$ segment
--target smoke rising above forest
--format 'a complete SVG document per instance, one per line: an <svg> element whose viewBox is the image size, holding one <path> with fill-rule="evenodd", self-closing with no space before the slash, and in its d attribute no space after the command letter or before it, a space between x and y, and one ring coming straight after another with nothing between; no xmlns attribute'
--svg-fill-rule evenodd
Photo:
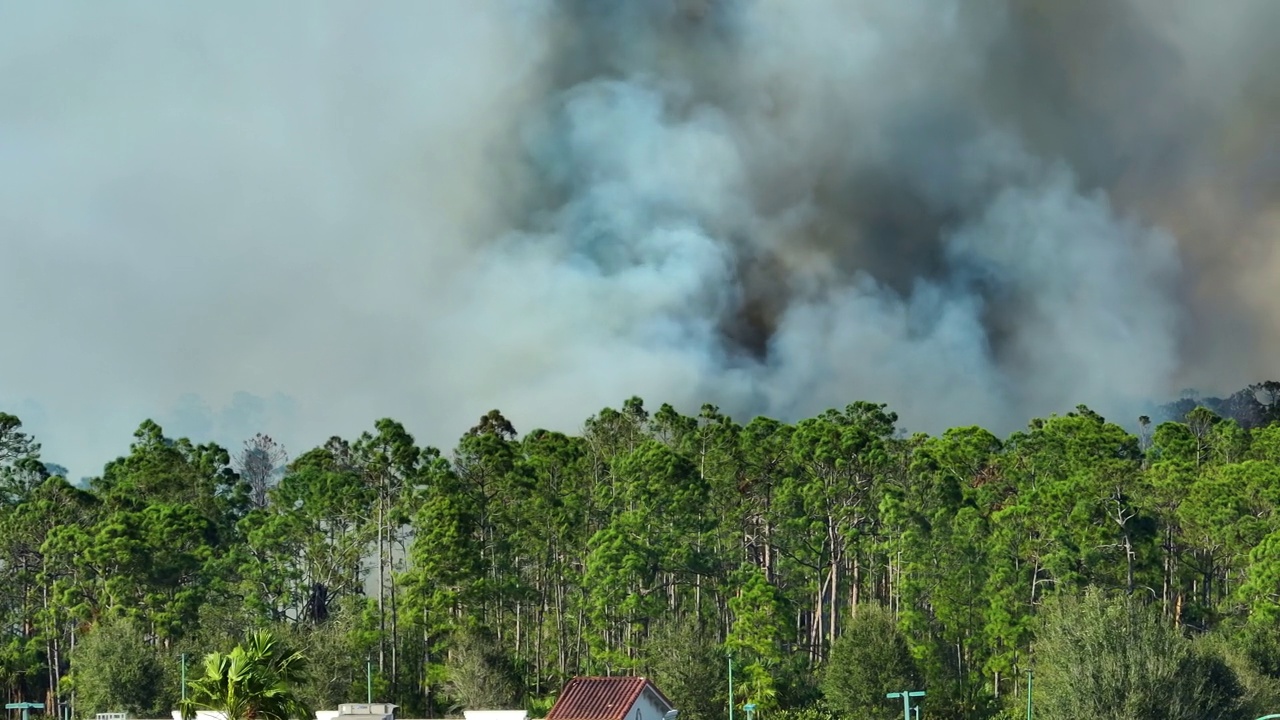
<svg viewBox="0 0 1280 720"><path fill-rule="evenodd" d="M227 443L263 429L298 444L359 430L381 415L398 417L431 442L448 444L482 411L498 406L523 430L540 425L571 429L592 411L630 396L793 418L858 399L888 402L914 430L978 423L1002 432L1082 402L1124 421L1189 385L1219 392L1274 375L1279 339L1280 150L1274 138L1280 91L1265 71L1280 59L1280 6L1266 0L1210 5L1196 0L736 0L498 0L482 3L222 3L215 9L138 3L45 3L0 9L0 298L21 319L0 357L0 402L38 404L50 458L92 472L144 416L178 432L217 413L175 404L190 392L218 407L238 392L287 396L286 411L220 423Z"/></svg>

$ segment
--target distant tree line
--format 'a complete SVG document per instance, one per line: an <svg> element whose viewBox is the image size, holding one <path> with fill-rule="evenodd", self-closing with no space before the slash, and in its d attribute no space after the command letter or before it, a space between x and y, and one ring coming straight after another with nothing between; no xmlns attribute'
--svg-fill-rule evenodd
<svg viewBox="0 0 1280 720"><path fill-rule="evenodd" d="M307 657L298 705L322 709L365 699L366 667L373 667L375 698L398 703L405 717L441 717L468 707L526 706L539 716L569 676L646 673L672 698L688 720L711 720L727 713L727 655L734 657L735 703L755 702L760 718L896 717L888 690L923 689L930 717L990 718L1024 713L1028 670L1033 670L1037 717L1254 717L1280 708L1280 384L1264 382L1226 400L1174 403L1161 423L1142 418L1134 434L1083 406L1002 438L978 427L957 427L937 436L905 434L886 405L859 402L790 424L759 416L741 425L709 405L690 417L665 404L652 413L637 397L591 416L576 436L537 429L522 436L499 411L490 411L447 453L419 445L400 423L385 418L355 439L335 438L292 459L269 437L259 434L234 456L216 445L168 437L154 421L142 422L128 451L80 489L51 471L17 417L0 413L0 683L6 699L44 701L51 715L120 711L160 718L178 707L180 658L195 668L210 651L225 651L261 628Z"/></svg>

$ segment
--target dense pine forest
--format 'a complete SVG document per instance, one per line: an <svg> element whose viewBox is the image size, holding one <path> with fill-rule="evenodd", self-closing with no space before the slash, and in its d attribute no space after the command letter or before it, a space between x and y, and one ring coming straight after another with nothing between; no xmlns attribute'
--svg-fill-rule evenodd
<svg viewBox="0 0 1280 720"><path fill-rule="evenodd" d="M1082 664L1105 655L1111 620L1135 633L1113 650L1184 662L1167 675L1225 708L1213 717L1236 717L1280 698L1280 398L1280 385L1267 382L1223 400L1187 400L1167 407L1165 420L1104 418L1083 406L1002 438L979 427L957 427L937 436L906 434L889 407L862 401L791 424L760 417L741 425L708 404L695 417L633 399L590 417L577 436L535 429L522 435L498 410L488 413L448 451L420 446L401 424L385 418L357 438L338 438L294 456L264 434L233 450L169 436L151 420L141 424L128 451L81 487L53 474L17 417L0 413L0 683L7 701L42 701L54 717L126 710L139 717L165 717L178 704L180 668L258 628L271 629L307 653L313 669L303 695L318 709L364 699L369 666L377 699L399 703L403 717L441 717L467 707L526 706L540 718L564 680L578 674L647 674L694 720L723 717L727 700L727 656L734 658L735 703L754 702L765 717L874 717L887 690L927 689L927 716L977 718L1024 712L1028 668L1049 702L1075 680L1087 685ZM1092 630L1103 635L1082 653L1078 638Z"/></svg>

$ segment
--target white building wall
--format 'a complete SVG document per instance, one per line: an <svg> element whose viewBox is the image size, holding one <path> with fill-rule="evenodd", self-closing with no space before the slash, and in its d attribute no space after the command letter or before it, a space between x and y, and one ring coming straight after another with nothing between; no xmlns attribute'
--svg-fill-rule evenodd
<svg viewBox="0 0 1280 720"><path fill-rule="evenodd" d="M651 690L647 686L632 706L624 720L661 720L666 712L673 709Z"/></svg>
<svg viewBox="0 0 1280 720"><path fill-rule="evenodd" d="M195 720L227 720L225 715L222 711L204 710L197 710ZM180 710L173 710L172 715L174 720L182 720L182 715Z"/></svg>
<svg viewBox="0 0 1280 720"><path fill-rule="evenodd" d="M464 716L465 720L528 720L528 713L524 710L464 710Z"/></svg>

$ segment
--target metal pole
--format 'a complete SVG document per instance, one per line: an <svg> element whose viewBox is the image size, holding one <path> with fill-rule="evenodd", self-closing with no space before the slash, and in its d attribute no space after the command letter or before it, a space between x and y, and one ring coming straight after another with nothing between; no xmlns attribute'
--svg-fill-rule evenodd
<svg viewBox="0 0 1280 720"><path fill-rule="evenodd" d="M903 702L904 720L911 720L911 716L912 708L910 702L910 698L915 697L922 697L926 695L926 691L903 691L887 693L886 697L890 699L902 698ZM916 709L918 718L918 706Z"/></svg>
<svg viewBox="0 0 1280 720"><path fill-rule="evenodd" d="M21 710L23 720L28 720L29 716L29 709L33 708L38 709L45 709L45 703L24 702L9 703L4 706L6 710L18 709Z"/></svg>
<svg viewBox="0 0 1280 720"><path fill-rule="evenodd" d="M1029 668L1027 671L1027 720L1032 720L1032 700L1033 678L1033 672Z"/></svg>
<svg viewBox="0 0 1280 720"><path fill-rule="evenodd" d="M367 703L372 704L372 665L371 660L367 660Z"/></svg>
<svg viewBox="0 0 1280 720"><path fill-rule="evenodd" d="M729 720L733 720L734 714L734 698L733 675L733 666L732 655L728 654L728 677L729 685L728 689L729 695L729 705L728 712Z"/></svg>
<svg viewBox="0 0 1280 720"><path fill-rule="evenodd" d="M187 656L184 652L181 656L181 698L184 702L187 698L187 682L186 675L187 669L186 660Z"/></svg>

